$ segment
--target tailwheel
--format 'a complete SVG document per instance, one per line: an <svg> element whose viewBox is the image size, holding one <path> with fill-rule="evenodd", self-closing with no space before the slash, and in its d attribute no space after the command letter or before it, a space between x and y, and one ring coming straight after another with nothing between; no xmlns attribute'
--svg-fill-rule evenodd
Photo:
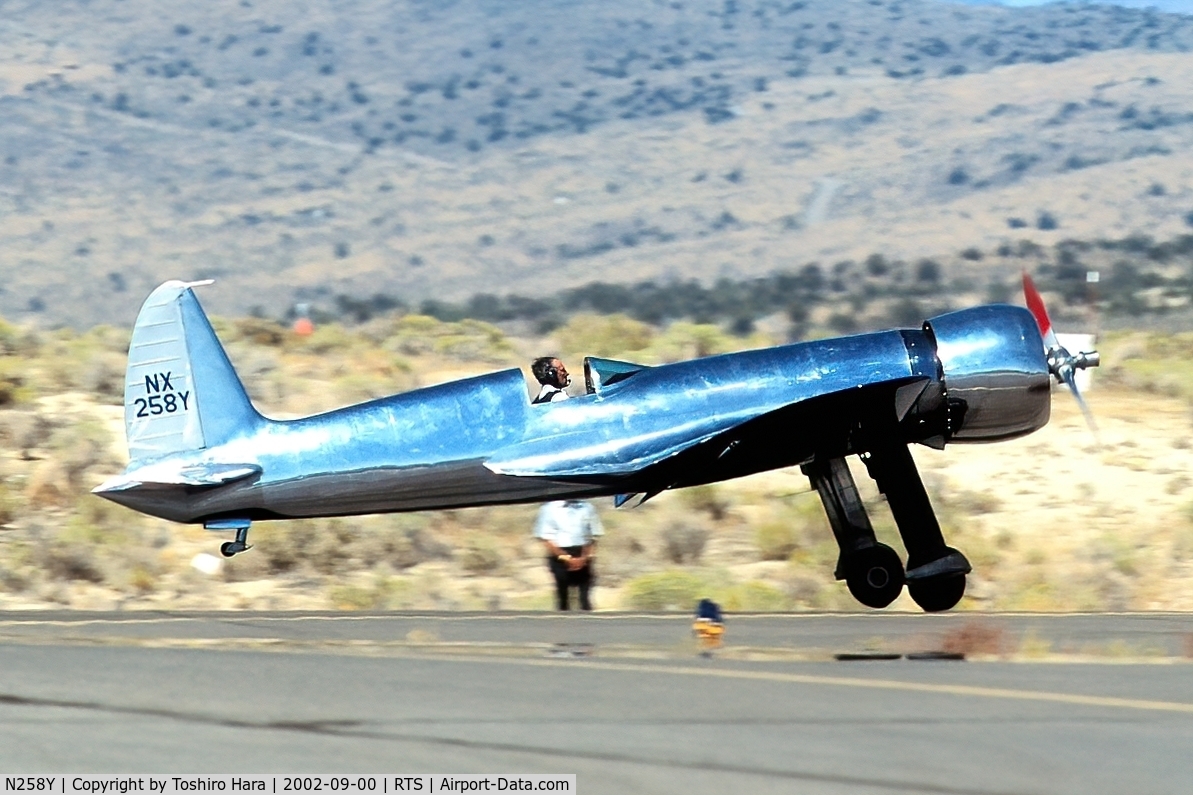
<svg viewBox="0 0 1193 795"><path fill-rule="evenodd" d="M223 543L220 548L221 554L225 557L230 558L239 553L246 551L252 547L246 543L250 524L248 520L234 519L230 520L209 522L204 525L209 529L216 529L220 530L233 529L237 532L235 540Z"/></svg>
<svg viewBox="0 0 1193 795"><path fill-rule="evenodd" d="M239 553L249 549L252 547L239 540L232 542L226 542L222 544L220 548L221 554L225 557L230 558Z"/></svg>
<svg viewBox="0 0 1193 795"><path fill-rule="evenodd" d="M926 612L939 612L949 610L958 604L964 594L966 585L966 575L962 573L932 576L907 582L910 597Z"/></svg>
<svg viewBox="0 0 1193 795"><path fill-rule="evenodd" d="M845 580L852 595L863 605L873 608L884 608L893 602L902 591L905 580L904 568L898 554L889 546L880 543L853 552L845 561Z"/></svg>

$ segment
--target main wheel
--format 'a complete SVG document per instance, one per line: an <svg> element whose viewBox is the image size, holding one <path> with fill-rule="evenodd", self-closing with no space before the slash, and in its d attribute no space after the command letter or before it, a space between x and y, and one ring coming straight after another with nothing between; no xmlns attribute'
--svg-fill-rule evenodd
<svg viewBox="0 0 1193 795"><path fill-rule="evenodd" d="M236 550L233 542L224 542L220 548L221 553L224 557L231 558L236 554L237 550Z"/></svg>
<svg viewBox="0 0 1193 795"><path fill-rule="evenodd" d="M948 610L956 606L964 594L966 585L966 574L946 574L908 582L908 589L911 597L925 612L939 612Z"/></svg>
<svg viewBox="0 0 1193 795"><path fill-rule="evenodd" d="M903 564L895 550L884 544L876 545L853 553L846 562L846 583L852 595L862 604L872 608L884 608L893 602L901 593L905 580Z"/></svg>

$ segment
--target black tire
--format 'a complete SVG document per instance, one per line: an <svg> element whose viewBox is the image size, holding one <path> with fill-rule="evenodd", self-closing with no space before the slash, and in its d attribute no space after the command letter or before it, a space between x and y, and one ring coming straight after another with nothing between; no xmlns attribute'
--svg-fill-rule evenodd
<svg viewBox="0 0 1193 795"><path fill-rule="evenodd" d="M905 582L905 576L903 564L895 550L884 544L876 545L853 553L846 563L846 583L851 593L857 601L866 606L877 609L884 608L893 602L901 593Z"/></svg>
<svg viewBox="0 0 1193 795"><path fill-rule="evenodd" d="M966 578L965 574L951 574L907 582L911 598L926 612L940 612L949 610L958 604L965 592Z"/></svg>
<svg viewBox="0 0 1193 795"><path fill-rule="evenodd" d="M234 546L233 542L224 542L220 548L221 553L224 557L229 558L233 557L236 553L234 550Z"/></svg>

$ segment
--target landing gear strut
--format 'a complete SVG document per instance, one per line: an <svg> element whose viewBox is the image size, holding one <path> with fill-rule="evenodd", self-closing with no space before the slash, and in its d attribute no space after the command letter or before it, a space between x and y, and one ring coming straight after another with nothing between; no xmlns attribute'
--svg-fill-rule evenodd
<svg viewBox="0 0 1193 795"><path fill-rule="evenodd" d="M877 541L848 466L843 458L816 459L802 468L819 493L840 550L840 554L835 575L837 579L844 579L852 595L862 604L874 608L886 607L898 597L902 590L905 578L903 566L895 550Z"/></svg>
<svg viewBox="0 0 1193 795"><path fill-rule="evenodd" d="M964 554L946 545L938 523L914 461L905 443L892 441L877 445L862 458L879 489L886 497L908 554L906 577L909 593L914 601L927 612L936 612L952 609L964 595L967 575L972 569Z"/></svg>

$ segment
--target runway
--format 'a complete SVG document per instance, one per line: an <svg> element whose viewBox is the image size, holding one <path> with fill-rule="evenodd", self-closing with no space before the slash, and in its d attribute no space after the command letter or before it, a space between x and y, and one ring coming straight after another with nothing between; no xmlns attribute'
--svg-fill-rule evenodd
<svg viewBox="0 0 1193 795"><path fill-rule="evenodd" d="M688 636L688 618L679 616L245 613L166 614L0 613L0 769L7 774L83 772L182 772L575 773L583 793L1167 793L1188 791L1193 778L1193 668L1188 657L1193 617L1177 614L1094 616L926 616L894 614L728 617L725 649L710 659L700 658ZM834 653L931 651L977 625L1006 648L976 661L834 661Z"/></svg>

